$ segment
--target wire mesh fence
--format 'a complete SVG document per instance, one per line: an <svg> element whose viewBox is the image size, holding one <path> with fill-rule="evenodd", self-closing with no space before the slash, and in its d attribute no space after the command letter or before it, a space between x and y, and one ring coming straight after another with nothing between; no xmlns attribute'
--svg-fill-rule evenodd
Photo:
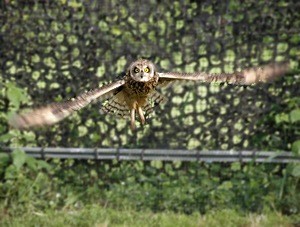
<svg viewBox="0 0 300 227"><path fill-rule="evenodd" d="M21 104L21 107L30 107L70 98L77 95L85 90L114 79L117 75L122 74L129 63L140 57L152 60L161 71L174 71L189 72L196 71L219 72L230 72L252 66L257 66L271 61L290 60L293 70L299 70L300 22L299 16L300 6L299 1L249 1L245 2L233 1L170 1L37 1L2 1L0 7L1 78L5 82L12 82L26 91L30 97L29 102ZM287 150L291 148L291 143L297 139L296 129L286 130L269 117L282 112L288 105L286 100L300 95L298 74L292 73L273 84L247 87L238 87L230 85L178 84L162 91L169 99L165 105L157 108L155 115L148 120L145 128L140 128L134 133L130 132L127 121L99 113L99 107L95 104L77 113L65 121L52 127L34 130L28 134L29 143L38 146L138 148L168 149L227 150L255 150L274 149ZM6 112L10 111L11 100L5 99L1 101L1 111ZM6 133L10 130L6 124L6 119L0 118L4 126L1 132ZM22 144L23 139L19 139L18 145Z"/></svg>

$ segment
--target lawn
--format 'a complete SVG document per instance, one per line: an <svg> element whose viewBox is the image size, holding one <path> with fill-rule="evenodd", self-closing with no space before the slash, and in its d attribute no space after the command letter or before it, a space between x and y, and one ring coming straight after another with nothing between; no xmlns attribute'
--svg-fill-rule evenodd
<svg viewBox="0 0 300 227"><path fill-rule="evenodd" d="M2 217L0 223L1 226L11 226L15 227L22 226L103 226L174 226L254 226L300 226L300 216L284 216L279 213L273 212L267 212L264 214L242 213L232 210L211 211L204 215L197 213L189 215L177 213L167 212L154 213L150 211L136 211L123 209L119 210L109 208L105 208L97 205L91 205L75 210L48 211L46 212L32 211L16 217L1 214Z"/></svg>

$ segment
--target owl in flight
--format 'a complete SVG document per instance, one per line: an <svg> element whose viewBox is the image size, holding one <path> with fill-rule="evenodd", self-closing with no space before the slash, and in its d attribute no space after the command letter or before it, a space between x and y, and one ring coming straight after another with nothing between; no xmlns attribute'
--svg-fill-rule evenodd
<svg viewBox="0 0 300 227"><path fill-rule="evenodd" d="M239 85L248 85L270 81L282 75L288 71L289 67L288 63L275 63L255 68L246 69L240 72L236 72L228 74L223 73L219 74L211 74L203 72L190 73L170 72L157 72L155 66L150 60L140 59L130 64L124 76L111 83L82 94L77 97L70 100L51 104L19 114L15 114L9 121L10 125L16 128L23 129L40 126L51 125L60 121L70 115L74 112L83 108L93 101L107 99L101 107L102 112L114 114L124 118L129 117L131 130L135 129L136 114L142 125L145 123L145 116L152 112L154 107L164 102L167 99L156 90L156 89L167 85L175 81L186 81L190 80L205 83L210 83L215 82Z"/></svg>

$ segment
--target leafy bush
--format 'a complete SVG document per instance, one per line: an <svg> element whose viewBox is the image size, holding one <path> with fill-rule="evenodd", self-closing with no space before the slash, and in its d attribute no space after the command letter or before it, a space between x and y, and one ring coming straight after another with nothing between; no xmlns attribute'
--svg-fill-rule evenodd
<svg viewBox="0 0 300 227"><path fill-rule="evenodd" d="M126 207L139 210L145 210L150 209L156 212L167 210L188 213L199 211L203 213L213 209L222 209L227 208L247 211L260 212L267 210L275 210L290 214L297 214L300 208L299 204L300 198L299 193L299 176L293 176L292 165L287 167L273 164L243 164L238 163L226 164L217 164L170 162L153 161L149 162L136 161L120 162L115 161L109 162L80 161L68 160L53 160L46 162L29 157L17 150L12 153L12 158L1 155L1 180L0 195L2 208L14 213L29 209L35 210L77 208L90 203L121 209Z"/></svg>

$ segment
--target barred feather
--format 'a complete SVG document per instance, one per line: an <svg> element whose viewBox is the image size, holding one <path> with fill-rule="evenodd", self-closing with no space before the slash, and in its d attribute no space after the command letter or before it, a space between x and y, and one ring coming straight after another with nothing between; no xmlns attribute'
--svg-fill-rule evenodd
<svg viewBox="0 0 300 227"><path fill-rule="evenodd" d="M167 98L158 92L156 91L154 91L150 96L147 101L147 103L143 108L143 109L145 113L146 119L151 114L154 112L154 108L161 104L163 104L167 102Z"/></svg>
<svg viewBox="0 0 300 227"><path fill-rule="evenodd" d="M189 73L169 72L165 73L159 73L159 85L163 86L175 80L189 80L198 81L206 83L214 83L212 82L221 83L226 83L240 85L249 85L257 83L262 83L271 81L279 77L284 75L289 69L289 62L283 62L281 63L275 63L267 65L260 67L246 69L239 72L230 73L212 74L207 73L203 72Z"/></svg>
<svg viewBox="0 0 300 227"><path fill-rule="evenodd" d="M130 115L130 111L125 101L123 92L122 91L120 92L106 101L103 105L100 110L100 113L104 113L113 114L118 116L122 118L128 118Z"/></svg>
<svg viewBox="0 0 300 227"><path fill-rule="evenodd" d="M93 101L97 99L101 96L109 93L113 91L121 86L125 83L123 80L120 80L105 86L87 92L80 95L76 98L66 101L58 103L53 103L44 107L39 108L18 114L13 115L11 119L9 119L9 124L15 128L23 129L27 128L32 127L47 125L51 125L58 122L67 117L74 112L83 108Z"/></svg>

